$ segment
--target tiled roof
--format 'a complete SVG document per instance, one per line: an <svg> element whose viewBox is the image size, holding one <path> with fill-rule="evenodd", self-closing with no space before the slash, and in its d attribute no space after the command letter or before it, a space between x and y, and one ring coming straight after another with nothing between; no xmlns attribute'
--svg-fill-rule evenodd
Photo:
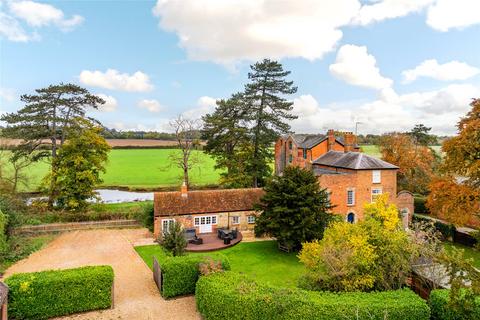
<svg viewBox="0 0 480 320"><path fill-rule="evenodd" d="M328 138L327 135L319 134L291 134L291 135L298 147L306 149L310 149L322 142ZM341 144L343 145L344 141L343 137L336 137L336 141Z"/></svg>
<svg viewBox="0 0 480 320"><path fill-rule="evenodd" d="M322 168L315 168L314 166L313 171L316 176L325 174L330 175L334 174L335 175L342 175L349 174L344 172L339 172L335 170Z"/></svg>
<svg viewBox="0 0 480 320"><path fill-rule="evenodd" d="M321 156L317 159L313 161L313 164L328 166L337 168L341 168L357 170L363 170L386 169L398 169L398 167L394 165L384 161L367 155L359 152L349 152L329 151Z"/></svg>
<svg viewBox="0 0 480 320"><path fill-rule="evenodd" d="M205 213L228 212L253 210L254 204L258 203L264 192L262 188L249 188L247 189L204 190L189 191L186 197L182 196L181 192L158 192L154 194L154 202L155 216L182 215Z"/></svg>

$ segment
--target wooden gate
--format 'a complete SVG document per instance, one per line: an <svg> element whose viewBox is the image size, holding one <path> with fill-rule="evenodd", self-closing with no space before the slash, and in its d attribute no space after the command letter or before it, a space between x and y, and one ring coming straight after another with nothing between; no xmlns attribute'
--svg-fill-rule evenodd
<svg viewBox="0 0 480 320"><path fill-rule="evenodd" d="M156 258L154 256L153 258L153 277L158 289L159 289L159 292L162 293L162 275L161 268Z"/></svg>

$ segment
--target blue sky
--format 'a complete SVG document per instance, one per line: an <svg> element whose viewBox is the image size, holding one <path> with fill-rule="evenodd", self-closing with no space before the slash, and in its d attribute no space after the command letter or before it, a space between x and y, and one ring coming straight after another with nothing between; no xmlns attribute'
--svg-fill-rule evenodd
<svg viewBox="0 0 480 320"><path fill-rule="evenodd" d="M376 133L405 130L420 122L432 127L435 133L453 135L458 118L468 111L471 98L480 97L480 0L384 0L374 1L340 0L333 1L239 0L83 1L0 1L0 112L12 112L21 107L20 95L59 82L77 82L108 101L103 110L91 113L106 125L118 129L169 130L168 120L180 114L194 119L213 110L215 98L224 98L243 88L250 63L265 57L281 60L299 90L291 99L295 102L294 112L300 117L291 124L296 132L322 132L328 129L353 130L356 122L360 122L359 133Z"/></svg>

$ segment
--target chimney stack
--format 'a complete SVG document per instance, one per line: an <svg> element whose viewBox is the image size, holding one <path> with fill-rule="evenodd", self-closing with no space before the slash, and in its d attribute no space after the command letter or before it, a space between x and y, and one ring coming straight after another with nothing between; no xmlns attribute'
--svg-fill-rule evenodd
<svg viewBox="0 0 480 320"><path fill-rule="evenodd" d="M328 151L334 150L335 140L335 131L333 129L329 129L327 135L328 139L327 144L328 142Z"/></svg>
<svg viewBox="0 0 480 320"><path fill-rule="evenodd" d="M356 138L353 132L345 132L344 135L344 148L345 152L350 152L354 151L355 142Z"/></svg>
<svg viewBox="0 0 480 320"><path fill-rule="evenodd" d="M181 196L184 198L188 197L188 188L185 181L184 181L181 188Z"/></svg>

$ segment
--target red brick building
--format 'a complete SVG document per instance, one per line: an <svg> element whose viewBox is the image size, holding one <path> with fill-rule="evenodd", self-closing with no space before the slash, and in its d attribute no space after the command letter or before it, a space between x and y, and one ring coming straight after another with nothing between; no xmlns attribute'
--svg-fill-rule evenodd
<svg viewBox="0 0 480 320"><path fill-rule="evenodd" d="M390 201L398 205L405 227L407 226L413 212L413 196L407 192L402 192L397 195L397 175L398 167L389 163L362 153L356 143L356 137L350 132L343 133L343 137L335 136L334 130L329 130L327 135L305 135L291 134L279 139L275 146L275 173L281 175L285 167L289 165L295 165L312 170L318 178L319 184L329 192L334 213L343 215L346 221L353 222L363 218L363 204L373 202L377 196L384 193L389 193Z"/></svg>

